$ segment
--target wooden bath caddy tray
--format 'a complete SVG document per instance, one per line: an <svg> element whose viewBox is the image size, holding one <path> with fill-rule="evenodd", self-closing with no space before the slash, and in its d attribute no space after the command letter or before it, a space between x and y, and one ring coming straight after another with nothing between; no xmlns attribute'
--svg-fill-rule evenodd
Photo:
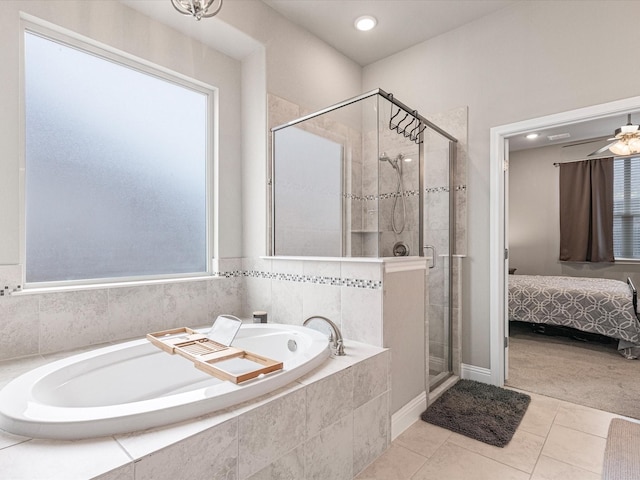
<svg viewBox="0 0 640 480"><path fill-rule="evenodd" d="M237 384L254 378L260 375L283 369L283 363L237 348L218 344L200 333L187 327L183 327L147 334L146 336L149 341L162 350L170 354L178 354L194 363L195 367L207 373L223 380L228 380ZM216 366L215 364L233 358L245 359L264 366L237 375Z"/></svg>

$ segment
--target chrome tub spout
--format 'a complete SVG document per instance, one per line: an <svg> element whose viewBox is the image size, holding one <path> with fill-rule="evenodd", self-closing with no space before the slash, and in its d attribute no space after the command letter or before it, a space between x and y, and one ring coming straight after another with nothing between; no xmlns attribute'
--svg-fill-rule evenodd
<svg viewBox="0 0 640 480"><path fill-rule="evenodd" d="M329 335L329 341L330 345L333 355L340 356L345 356L343 338L339 328L334 322L327 318L322 316L312 316L303 321L303 326L308 326L308 324L315 320L320 320L324 322L328 326L330 330Z"/></svg>

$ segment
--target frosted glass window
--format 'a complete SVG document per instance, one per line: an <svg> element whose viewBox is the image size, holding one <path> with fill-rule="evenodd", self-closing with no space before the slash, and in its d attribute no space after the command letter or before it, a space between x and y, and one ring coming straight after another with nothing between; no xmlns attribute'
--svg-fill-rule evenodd
<svg viewBox="0 0 640 480"><path fill-rule="evenodd" d="M208 93L153 75L30 32L25 32L26 173L25 177L26 283L203 273L207 271L207 153Z"/></svg>

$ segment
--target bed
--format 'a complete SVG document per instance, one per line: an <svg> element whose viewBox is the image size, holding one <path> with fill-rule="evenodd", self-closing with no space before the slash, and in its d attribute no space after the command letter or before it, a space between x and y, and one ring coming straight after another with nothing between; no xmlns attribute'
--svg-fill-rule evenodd
<svg viewBox="0 0 640 480"><path fill-rule="evenodd" d="M628 358L637 358L632 349L640 345L640 324L636 315L637 305L637 291L629 278L627 283L617 280L594 278L551 276L509 275L509 320L566 327L618 339L618 349L622 355Z"/></svg>

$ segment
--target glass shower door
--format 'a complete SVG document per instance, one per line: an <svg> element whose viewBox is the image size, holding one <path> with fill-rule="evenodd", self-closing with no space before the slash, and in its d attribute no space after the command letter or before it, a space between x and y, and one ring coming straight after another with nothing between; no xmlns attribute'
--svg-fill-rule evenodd
<svg viewBox="0 0 640 480"><path fill-rule="evenodd" d="M424 254L427 259L427 291L425 300L428 330L428 351L427 366L430 392L451 375L452 370L451 305L451 264L450 260L452 239L451 218L453 198L452 194L451 169L452 161L449 141L435 132L431 132L425 137L424 202Z"/></svg>

